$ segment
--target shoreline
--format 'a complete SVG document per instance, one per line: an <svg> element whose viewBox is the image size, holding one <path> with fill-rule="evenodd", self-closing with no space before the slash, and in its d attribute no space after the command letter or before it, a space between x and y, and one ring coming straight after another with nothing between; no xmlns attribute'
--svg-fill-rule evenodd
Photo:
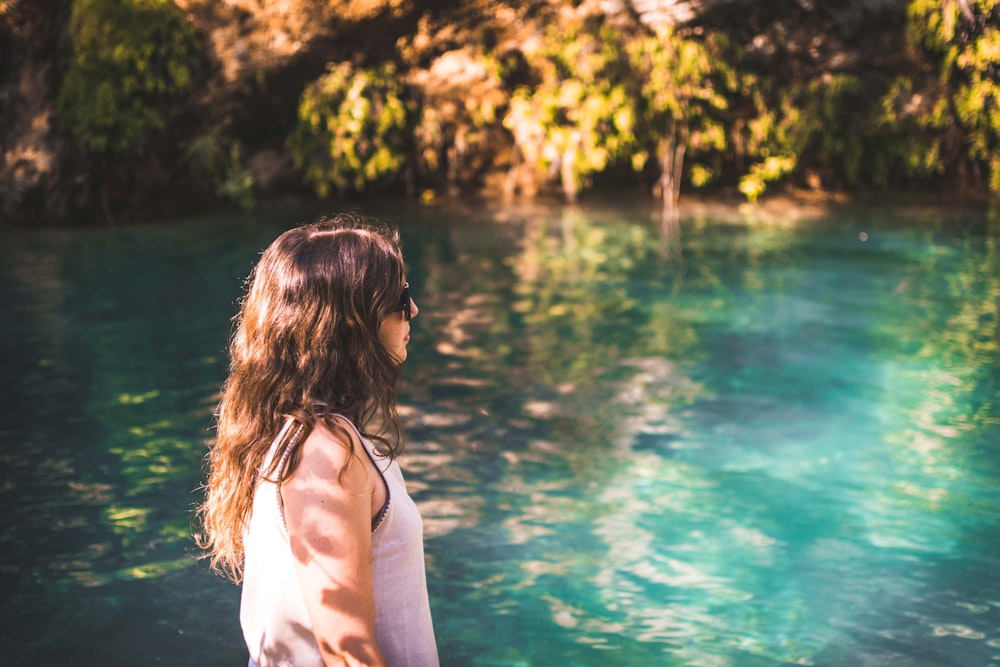
<svg viewBox="0 0 1000 667"><path fill-rule="evenodd" d="M102 218L84 220L78 223L0 224L0 232L115 228L126 229L202 217L245 217L253 219L294 211L311 211L317 215L336 210L397 208L430 211L436 209L467 210L472 214L490 213L513 216L562 210L610 208L624 204L636 207L652 216L663 215L661 201L645 189L624 186L584 191L576 203L566 202L558 192L543 192L532 198L515 198L508 200L493 192L468 193L437 197L428 202L406 195L357 197L326 201L299 193L277 194L257 199L253 208L244 211L230 206L212 206L185 212L170 211L160 215L147 211L120 218L112 225ZM970 213L981 214L1000 207L1000 200L980 194L930 192L926 193L890 192L859 195L831 191L799 190L788 188L768 193L756 202L750 202L733 188L681 194L676 211L678 219L711 217L746 224L794 224L799 221L816 220L841 212L878 211L909 212L918 218L934 212L949 217Z"/></svg>

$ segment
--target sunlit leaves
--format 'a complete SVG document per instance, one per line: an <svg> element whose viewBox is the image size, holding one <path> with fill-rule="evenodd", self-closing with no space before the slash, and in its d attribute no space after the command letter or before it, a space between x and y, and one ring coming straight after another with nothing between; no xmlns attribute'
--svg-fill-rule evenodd
<svg viewBox="0 0 1000 667"><path fill-rule="evenodd" d="M690 167L690 179L693 186L697 188L705 186L712 181L715 175L712 170L707 168L702 165L695 164Z"/></svg>
<svg viewBox="0 0 1000 667"><path fill-rule="evenodd" d="M697 187L707 184L716 173L701 160L726 148L726 133L719 113L729 107L724 88L732 79L726 62L714 58L706 44L677 36L667 28L634 36L625 43L633 80L637 85L635 96L638 101L642 129L638 146L640 155L654 150L660 159L660 170L665 183L671 183L671 198L679 191L679 183L682 155L695 160L697 169L691 172L691 183ZM644 166L645 159L632 164Z"/></svg>
<svg viewBox="0 0 1000 667"><path fill-rule="evenodd" d="M697 111L696 103L704 105L702 111L709 109L722 110L728 108L729 102L716 82L718 78L726 81L726 64L714 60L707 47L699 42L679 37L669 30L663 30L653 33L639 36L628 39L625 46L636 79L641 85L642 99L649 112L655 116L667 115L676 120L690 119L692 111Z"/></svg>
<svg viewBox="0 0 1000 667"><path fill-rule="evenodd" d="M347 62L330 64L326 74L307 86L299 102L298 124L289 141L295 165L322 198L327 196L332 186L341 191L351 187L360 191L367 185L399 173L406 161L406 149L410 134L408 111L405 92L396 74L395 66L389 63L374 68L358 68Z"/></svg>
<svg viewBox="0 0 1000 667"><path fill-rule="evenodd" d="M550 26L540 49L529 54L531 63L541 80L539 84L518 89L513 93L504 124L511 132L523 159L536 168L538 174L558 174L566 196L572 200L591 174L602 171L634 143L635 110L633 98L622 83L625 65L618 34L604 26L583 20L576 24Z"/></svg>
<svg viewBox="0 0 1000 667"><path fill-rule="evenodd" d="M503 131L499 117L500 110L508 101L508 94L503 87L501 64L493 57L477 48L469 47L447 51L433 59L429 66L423 66L412 48L404 45L401 51L416 60L407 76L407 84L418 91L419 105L414 132L415 151L420 175L428 177L434 187L443 180L448 189L472 182L489 167Z"/></svg>
<svg viewBox="0 0 1000 667"><path fill-rule="evenodd" d="M816 61L797 63L811 73L789 76L778 62L762 64L721 31L692 25L678 32L618 15L614 21L596 4L548 8L552 11L497 13L481 31L504 39L477 40L478 27L449 25L447 18L420 18L415 34L398 39L396 65L366 67L340 62L307 88L299 102L299 123L290 142L296 166L319 194L363 188L406 174L423 181L426 202L434 201L441 181L451 190L488 181L506 169L503 189L530 194L556 184L570 201L599 178L623 166L660 175L658 189L678 193L681 175L691 186L737 182L747 198L756 199L775 183L788 182L830 187L887 187L953 171L1000 186L1000 138L998 0L913 0L907 13L910 51L870 71L850 63L833 67Z"/></svg>
<svg viewBox="0 0 1000 667"><path fill-rule="evenodd" d="M937 73L937 80L898 84L885 96L890 105L904 88L914 90L910 99L916 101L908 122L923 130L932 130L927 136L933 147L923 153L928 156L933 152L935 171L942 171L945 166L964 159L986 172L986 183L993 192L1000 193L1000 95L1000 0L912 0L907 12L907 36L915 57L932 65ZM929 159L915 163L930 171ZM956 141L956 131L960 131L964 140Z"/></svg>
<svg viewBox="0 0 1000 667"><path fill-rule="evenodd" d="M764 191L768 182L775 181L792 172L796 164L796 157L792 155L782 155L780 156L770 156L752 166L749 172L740 179L739 189L751 202L755 202Z"/></svg>
<svg viewBox="0 0 1000 667"><path fill-rule="evenodd" d="M747 119L741 140L746 157L753 162L740 179L739 190L753 202L765 192L768 183L780 181L795 173L807 158L812 164L822 165L825 171L837 174L849 184L854 185L860 180L866 151L865 109L857 109L862 86L857 76L850 74L827 74L808 82L789 84L777 79L761 76L751 92L751 100L756 113Z"/></svg>

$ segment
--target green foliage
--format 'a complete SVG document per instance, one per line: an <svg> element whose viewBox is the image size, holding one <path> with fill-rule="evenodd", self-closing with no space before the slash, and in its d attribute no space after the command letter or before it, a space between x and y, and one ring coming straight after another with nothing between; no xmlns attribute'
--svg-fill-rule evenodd
<svg viewBox="0 0 1000 667"><path fill-rule="evenodd" d="M577 24L550 26L538 51L525 54L541 81L535 86L518 88L512 96L504 124L511 131L523 159L543 172L559 172L565 193L571 198L591 174L602 171L615 159L623 155L635 142L635 102L624 82L627 72L619 40L621 34L603 25L582 21Z"/></svg>
<svg viewBox="0 0 1000 667"><path fill-rule="evenodd" d="M765 95L767 87L756 85L752 87L752 98L757 114L746 123L746 132L743 140L747 157L753 161L748 171L740 177L739 190L751 201L756 201L765 191L769 182L777 181L793 171L802 152L817 124L804 102L808 102L810 88L776 86L775 101Z"/></svg>
<svg viewBox="0 0 1000 667"><path fill-rule="evenodd" d="M860 133L863 112L854 111L856 97L860 92L860 83L856 76L844 74L826 74L809 82L790 84L772 79L762 82L751 76L749 84L755 115L747 120L743 141L747 157L754 162L740 178L739 189L751 201L755 201L766 191L768 183L779 181L794 173L806 157L830 170L839 169L848 183L856 183L862 168L865 148L864 138Z"/></svg>
<svg viewBox="0 0 1000 667"><path fill-rule="evenodd" d="M739 189L751 202L756 202L766 189L766 183L779 180L786 175L794 171L797 160L795 155L782 155L780 156L770 156L752 165L749 172L740 178Z"/></svg>
<svg viewBox="0 0 1000 667"><path fill-rule="evenodd" d="M735 72L725 61L715 58L709 46L700 42L681 38L668 29L629 38L626 48L631 68L631 79L639 85L635 95L640 108L640 138L633 156L633 166L640 169L654 151L663 158L665 140L683 140L689 158L697 160L723 151L727 144L722 114L730 105L725 93L735 87ZM698 162L690 168L692 184L698 187L711 181L716 173L707 162Z"/></svg>
<svg viewBox="0 0 1000 667"><path fill-rule="evenodd" d="M365 188L397 177L404 169L452 189L484 180L494 170L513 163L503 187L534 192L539 184L558 181L569 200L602 173L628 163L639 172L656 163L663 194L678 191L681 174L695 188L726 178L753 202L777 182L816 172L838 184L885 186L953 173L966 178L980 177L1000 194L1000 0L910 0L905 28L910 51L871 68L835 65L782 48L800 65L792 77L781 63L750 57L721 30L689 25L684 33L650 27L620 14L613 23L596 5L578 4L490 19L490 29L504 39L477 39L488 31L477 24L458 29L447 17L421 19L417 34L397 42L397 63L371 67L338 62L305 87L298 101L298 122L286 141L296 168L319 195ZM197 35L172 0L73 0L68 34L72 49L58 93L58 120L93 154L136 155L164 125L166 105L189 90L200 62ZM243 163L244 147L216 128L186 143L188 167L220 196L250 207L253 182ZM19 3L0 0L0 17Z"/></svg>
<svg viewBox="0 0 1000 667"><path fill-rule="evenodd" d="M191 89L194 75L200 64L199 44L194 30L181 10L169 0L74 0L69 28L72 47L72 55L58 94L56 109L63 126L82 141L90 151L100 154L126 155L140 152L151 134L163 128L162 106L171 98L181 95Z"/></svg>
<svg viewBox="0 0 1000 667"><path fill-rule="evenodd" d="M212 185L216 195L235 203L243 210L249 210L254 206L253 179L243 162L241 143L227 136L223 130L217 127L211 129L195 138L185 149L184 158L191 171L200 181Z"/></svg>
<svg viewBox="0 0 1000 667"><path fill-rule="evenodd" d="M873 152L872 158L875 166L872 172L874 185L885 186L890 176L897 170L906 178L921 178L942 172L945 166L940 152L941 144L940 138L949 127L949 115L944 97L938 97L936 102L915 91L915 84L911 77L899 75L892 83L882 98L875 119L875 126L881 137L879 149Z"/></svg>
<svg viewBox="0 0 1000 667"><path fill-rule="evenodd" d="M490 167L503 130L498 118L499 110L508 102L508 95L503 86L503 65L493 57L473 48L447 51L434 58L428 69L416 65L408 77L408 81L419 88L420 103L414 134L418 169L434 181L443 181L452 189L460 182L471 182Z"/></svg>
<svg viewBox="0 0 1000 667"><path fill-rule="evenodd" d="M925 172L939 172L960 158L985 171L989 189L1000 194L1000 0L912 0L907 13L907 38L918 55L933 65L938 80L920 81L899 80L887 94L883 103L886 122L899 121L924 132L929 138L917 150L906 155L908 167ZM961 135L961 141L956 141L956 129Z"/></svg>
<svg viewBox="0 0 1000 667"><path fill-rule="evenodd" d="M867 110L857 110L861 104L862 88L859 78L851 74L825 74L810 86L811 115L815 118L811 139L812 160L830 167L838 166L847 183L853 185L857 183L863 166L865 115Z"/></svg>
<svg viewBox="0 0 1000 667"><path fill-rule="evenodd" d="M327 73L306 87L299 101L298 123L288 141L295 165L322 198L327 196L332 186L342 191L349 187L360 190L379 179L398 174L405 164L407 151L412 134L405 90L398 80L395 67L390 63L374 68L358 68L347 62L329 65Z"/></svg>

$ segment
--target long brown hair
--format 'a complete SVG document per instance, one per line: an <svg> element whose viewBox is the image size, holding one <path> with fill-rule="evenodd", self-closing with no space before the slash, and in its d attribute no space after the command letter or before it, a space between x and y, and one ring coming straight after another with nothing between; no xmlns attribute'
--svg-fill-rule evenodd
<svg viewBox="0 0 1000 667"><path fill-rule="evenodd" d="M229 349L230 366L217 415L217 438L207 458L209 472L204 503L198 510L201 526L198 541L213 567L240 582L244 555L243 537L259 474L289 475L294 465L280 472L275 468L288 448L298 442L287 433L308 433L319 419L336 431L345 432L334 415L346 416L385 456L394 457L403 445L395 404L399 366L379 339L379 325L397 308L405 276L398 230L357 214L342 214L285 231L265 250L247 281L247 291L237 315ZM285 430L268 470L262 470L268 450L290 416L302 428ZM354 454L353 438L344 437L345 446Z"/></svg>

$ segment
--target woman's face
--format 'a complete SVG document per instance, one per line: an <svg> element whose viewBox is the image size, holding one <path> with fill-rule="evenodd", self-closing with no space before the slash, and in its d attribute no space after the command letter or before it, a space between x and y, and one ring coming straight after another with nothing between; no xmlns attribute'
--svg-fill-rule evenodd
<svg viewBox="0 0 1000 667"><path fill-rule="evenodd" d="M401 364L407 359L407 345L410 340L410 324L403 310L390 313L381 323L379 329L379 334L381 341L397 364ZM419 309L411 297L410 306L411 319L418 315Z"/></svg>

